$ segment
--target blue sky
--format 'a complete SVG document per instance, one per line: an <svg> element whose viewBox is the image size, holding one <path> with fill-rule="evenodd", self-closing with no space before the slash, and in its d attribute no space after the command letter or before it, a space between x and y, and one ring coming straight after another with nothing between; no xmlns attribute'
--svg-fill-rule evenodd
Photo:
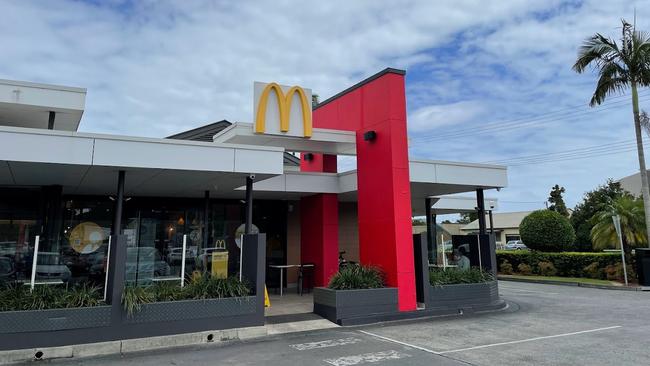
<svg viewBox="0 0 650 366"><path fill-rule="evenodd" d="M621 17L632 19L636 7L638 28L650 30L650 8L647 1L608 0L578 1L549 0L358 2L341 1L315 2L280 1L268 2L166 1L6 1L1 3L0 39L3 49L0 78L87 87L88 97L80 131L160 137L218 120L251 121L253 80L310 86L323 99L386 67L406 68L411 156L422 158L474 162L503 162L509 165L509 188L486 195L500 199L502 212L541 208L553 184L565 185L567 205L574 206L584 192L611 178L620 178L638 170L636 154L630 147L634 137L629 101L626 97L613 98L597 109L586 106L595 83L595 74L577 75L570 69L581 41L597 31L618 38ZM648 105L650 91L642 91L641 107ZM352 161L341 161L342 168L352 166Z"/></svg>

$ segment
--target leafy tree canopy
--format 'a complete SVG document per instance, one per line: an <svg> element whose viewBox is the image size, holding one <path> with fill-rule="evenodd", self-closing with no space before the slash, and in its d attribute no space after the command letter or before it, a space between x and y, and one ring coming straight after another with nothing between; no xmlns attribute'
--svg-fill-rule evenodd
<svg viewBox="0 0 650 366"><path fill-rule="evenodd" d="M557 212L566 217L570 216L562 196L565 192L565 188L560 186L556 184L551 190L549 195L548 202L550 203L549 210Z"/></svg>
<svg viewBox="0 0 650 366"><path fill-rule="evenodd" d="M601 211L613 200L624 195L629 195L621 187L619 182L615 182L610 179L604 184L599 186L595 189L586 193L583 198L583 201L576 205L570 219L571 224L575 230L576 238L575 242L576 250L583 251L591 251L593 247L591 236L591 231L594 225L591 219L594 215Z"/></svg>

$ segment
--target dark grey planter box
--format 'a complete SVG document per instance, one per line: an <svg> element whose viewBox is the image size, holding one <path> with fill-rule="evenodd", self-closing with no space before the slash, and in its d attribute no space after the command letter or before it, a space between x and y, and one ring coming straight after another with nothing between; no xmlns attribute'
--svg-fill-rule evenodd
<svg viewBox="0 0 650 366"><path fill-rule="evenodd" d="M111 306L97 306L95 307L72 308L58 309L19 311L0 312L0 334L7 333L17 333L47 331L54 331L72 329L101 327L110 325Z"/></svg>
<svg viewBox="0 0 650 366"><path fill-rule="evenodd" d="M398 310L398 297L397 288L362 289L358 290L335 290L319 287L314 289L313 299L314 305L314 313L324 317L333 322L340 323L342 319L397 312Z"/></svg>
<svg viewBox="0 0 650 366"><path fill-rule="evenodd" d="M463 284L436 286L429 285L429 295L426 304L427 309L456 309L468 307L474 307L491 305L497 303L499 300L497 280L491 282L471 284Z"/></svg>
<svg viewBox="0 0 650 366"><path fill-rule="evenodd" d="M124 321L127 323L138 323L161 322L189 320L235 316L242 315L255 314L256 310L257 299L254 295L245 297L211 299L201 300L188 300L161 302L147 304L143 304L140 311L135 312L132 316L124 315Z"/></svg>

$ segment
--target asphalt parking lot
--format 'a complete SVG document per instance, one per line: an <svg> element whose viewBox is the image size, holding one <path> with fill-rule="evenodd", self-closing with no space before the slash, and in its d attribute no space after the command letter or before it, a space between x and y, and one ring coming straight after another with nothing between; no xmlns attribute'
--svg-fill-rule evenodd
<svg viewBox="0 0 650 366"><path fill-rule="evenodd" d="M220 346L187 348L93 359L51 361L58 365L184 365L329 365L340 366L369 364L377 365L650 365L647 349L650 325L650 292L632 292L537 284L500 282L500 292L510 305L506 311L468 316L388 323L363 327L341 328L271 337L256 341L231 343Z"/></svg>

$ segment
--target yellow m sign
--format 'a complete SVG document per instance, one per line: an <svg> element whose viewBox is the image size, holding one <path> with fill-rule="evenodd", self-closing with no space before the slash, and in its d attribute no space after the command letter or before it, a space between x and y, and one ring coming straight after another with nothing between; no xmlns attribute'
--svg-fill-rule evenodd
<svg viewBox="0 0 650 366"><path fill-rule="evenodd" d="M278 106L280 127L280 131L284 133L289 132L290 128L290 120L294 95L297 95L300 102L301 113L303 122L303 137L312 137L312 126L311 103L302 87L295 86L291 87L285 94L281 86L276 83L270 83L265 86L260 95L255 118L255 125L254 129L255 133L265 133L266 129L267 106L269 96L273 90Z"/></svg>

